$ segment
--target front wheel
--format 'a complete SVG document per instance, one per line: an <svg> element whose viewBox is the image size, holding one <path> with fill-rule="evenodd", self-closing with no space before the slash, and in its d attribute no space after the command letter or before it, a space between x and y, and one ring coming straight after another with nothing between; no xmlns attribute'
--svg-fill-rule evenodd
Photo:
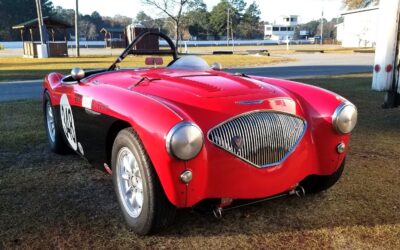
<svg viewBox="0 0 400 250"><path fill-rule="evenodd" d="M303 180L300 184L305 190L306 194L308 193L313 194L326 190L333 186L340 178L343 172L345 164L345 160L344 159L340 167L331 175L325 176L313 175L309 176Z"/></svg>
<svg viewBox="0 0 400 250"><path fill-rule="evenodd" d="M136 233L144 235L155 232L165 227L172 222L175 214L175 208L168 200L162 188L157 176L140 140L131 127L120 131L117 136L114 142L112 152L112 168L114 188L124 217L126 222Z"/></svg>

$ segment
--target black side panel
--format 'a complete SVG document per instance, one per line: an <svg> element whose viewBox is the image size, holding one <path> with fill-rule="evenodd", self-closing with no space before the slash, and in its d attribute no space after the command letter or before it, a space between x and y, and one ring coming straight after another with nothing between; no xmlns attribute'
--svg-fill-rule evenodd
<svg viewBox="0 0 400 250"><path fill-rule="evenodd" d="M106 146L107 134L111 126L116 120L115 118L83 108L72 106L72 113L76 136L78 146L76 152L77 153L85 158L95 167L104 170L103 164L107 162ZM65 135L62 125L60 106L55 106L55 115L59 122L62 133L67 144L72 148Z"/></svg>
<svg viewBox="0 0 400 250"><path fill-rule="evenodd" d="M72 107L73 115L75 120L75 124L77 139L80 144L81 144L83 156L93 165L98 168L103 169L103 164L107 161L106 146L107 134L111 126L116 120L115 118L99 113L88 110L85 108Z"/></svg>

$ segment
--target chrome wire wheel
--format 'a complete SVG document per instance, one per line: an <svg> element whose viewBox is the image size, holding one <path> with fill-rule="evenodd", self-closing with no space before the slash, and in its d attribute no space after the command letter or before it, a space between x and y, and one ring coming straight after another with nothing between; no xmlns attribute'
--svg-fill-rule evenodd
<svg viewBox="0 0 400 250"><path fill-rule="evenodd" d="M54 142L55 142L55 127L53 111L52 107L49 101L48 103L47 101L46 106L46 117L48 133L51 141Z"/></svg>
<svg viewBox="0 0 400 250"><path fill-rule="evenodd" d="M122 147L119 151L117 155L116 169L117 171L117 179L118 191L122 200L122 204L125 210L131 217L136 218L140 215L142 210L144 197L143 192L143 180L140 171L139 167L138 162L134 155L128 147Z"/></svg>

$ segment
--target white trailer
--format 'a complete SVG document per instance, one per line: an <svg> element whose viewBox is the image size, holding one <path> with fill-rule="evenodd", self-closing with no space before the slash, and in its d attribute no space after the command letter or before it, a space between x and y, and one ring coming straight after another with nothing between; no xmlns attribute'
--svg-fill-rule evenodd
<svg viewBox="0 0 400 250"><path fill-rule="evenodd" d="M375 61L373 75L372 89L378 91L385 91L386 93L384 104L384 108L391 108L400 106L400 88L399 79L400 43L399 21L400 15L400 0L380 0L379 9L379 25L375 56Z"/></svg>

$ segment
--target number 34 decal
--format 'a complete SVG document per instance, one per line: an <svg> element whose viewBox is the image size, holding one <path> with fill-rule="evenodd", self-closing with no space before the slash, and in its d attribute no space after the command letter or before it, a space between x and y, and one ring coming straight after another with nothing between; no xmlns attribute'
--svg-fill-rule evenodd
<svg viewBox="0 0 400 250"><path fill-rule="evenodd" d="M64 133L68 142L72 148L73 150L78 151L83 155L84 154L83 149L81 145L77 140L75 128L73 115L71 107L69 103L68 98L66 94L63 94L60 101L60 112L62 125Z"/></svg>

